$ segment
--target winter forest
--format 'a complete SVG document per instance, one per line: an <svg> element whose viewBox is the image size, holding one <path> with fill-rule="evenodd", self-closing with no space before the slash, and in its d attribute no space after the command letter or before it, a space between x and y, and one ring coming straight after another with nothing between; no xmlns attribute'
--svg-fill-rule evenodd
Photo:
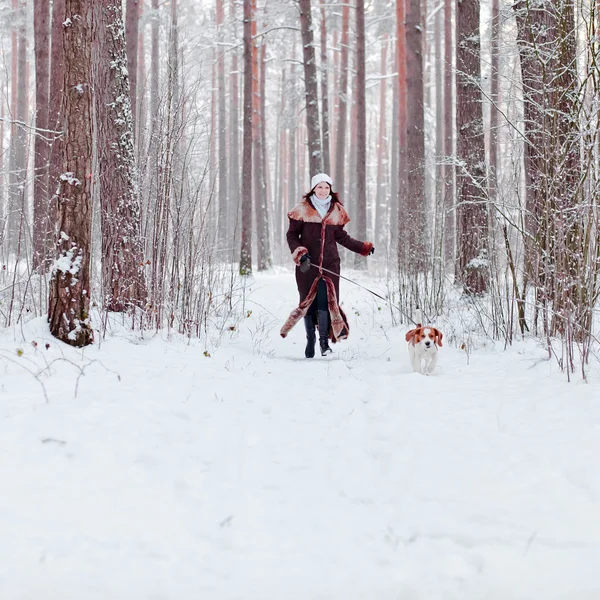
<svg viewBox="0 0 600 600"><path fill-rule="evenodd" d="M590 358L599 291L598 197L600 180L599 43L600 16L596 2L523 2L431 0L332 2L288 1L114 0L3 0L1 7L2 46L0 147L0 310L5 326L29 315L48 315L52 334L71 345L84 346L93 340L90 305L102 314L124 313L136 328L169 328L190 336L200 336L210 316L231 310L240 278L291 262L285 238L288 212L308 190L311 175L328 172L351 218L350 234L373 242L377 250L368 268L386 282L401 321L419 305L434 316L444 311L450 294L474 306L488 336L510 342L518 335L561 340L561 361L567 372ZM350 268L367 270L367 260L348 255L342 258Z"/></svg>
<svg viewBox="0 0 600 600"><path fill-rule="evenodd" d="M0 0L0 599L93 600L594 600L600 599L600 403L600 0Z"/></svg>

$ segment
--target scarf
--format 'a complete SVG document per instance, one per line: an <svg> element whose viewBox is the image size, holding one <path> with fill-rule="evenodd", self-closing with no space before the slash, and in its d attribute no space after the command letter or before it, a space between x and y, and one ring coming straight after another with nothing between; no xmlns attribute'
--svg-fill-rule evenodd
<svg viewBox="0 0 600 600"><path fill-rule="evenodd" d="M331 194L326 199L322 200L318 198L315 194L312 194L311 201L315 208L319 213L322 219L324 218L328 211L330 207L331 203Z"/></svg>

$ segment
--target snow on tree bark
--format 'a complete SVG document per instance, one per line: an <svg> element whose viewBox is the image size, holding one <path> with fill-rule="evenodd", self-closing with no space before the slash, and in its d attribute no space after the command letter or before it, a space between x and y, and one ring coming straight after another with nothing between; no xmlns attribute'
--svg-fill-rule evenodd
<svg viewBox="0 0 600 600"><path fill-rule="evenodd" d="M139 21L139 0L127 0L126 9L126 22L125 26L126 34L126 48L130 94L131 112L135 132L135 124L137 120L137 81L138 59L138 43Z"/></svg>
<svg viewBox="0 0 600 600"><path fill-rule="evenodd" d="M98 178L102 236L102 275L103 305L109 311L122 312L145 305L146 291L143 268L143 246L141 240L140 205L135 162L133 133L134 129L132 112L123 15L120 0L94 0L94 50L93 63L99 173Z"/></svg>
<svg viewBox="0 0 600 600"><path fill-rule="evenodd" d="M550 3L538 0L532 3L518 2L514 7L517 24L517 41L520 55L523 86L525 124L526 217L526 272L536 289L536 296L545 313L552 305L552 318L544 320L546 333L550 335L571 333L578 340L590 326L590 316L586 307L587 277L595 272L586 268L583 259L586 254L587 209L582 197L581 134L578 121L581 100L577 71L577 44L573 2L566 0Z"/></svg>
<svg viewBox="0 0 600 600"><path fill-rule="evenodd" d="M244 0L244 21L243 36L244 54L243 129L242 184L242 209L241 246L239 270L241 275L250 275L252 271L252 144L253 118L252 111L253 107L252 40L252 31L253 9L252 0Z"/></svg>
<svg viewBox="0 0 600 600"><path fill-rule="evenodd" d="M69 345L80 347L93 343L93 331L89 321L90 282L91 192L93 131L92 64L91 56L92 40L92 4L90 0L65 0L65 20L62 27L64 50L64 93L62 99L62 110L65 136L64 140L63 167L59 182L57 215L59 236L57 240L56 256L49 285L49 322L51 334Z"/></svg>
<svg viewBox="0 0 600 600"><path fill-rule="evenodd" d="M481 85L479 16L480 6L479 0L461 0L457 6L457 103L457 158L459 163L457 170L457 219L458 231L456 276L467 294L481 294L486 291L489 273L489 258L488 219L485 152L483 122Z"/></svg>

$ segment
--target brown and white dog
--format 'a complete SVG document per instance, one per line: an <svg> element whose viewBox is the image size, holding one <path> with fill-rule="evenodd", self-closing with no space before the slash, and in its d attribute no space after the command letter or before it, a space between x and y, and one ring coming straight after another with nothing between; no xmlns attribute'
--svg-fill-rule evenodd
<svg viewBox="0 0 600 600"><path fill-rule="evenodd" d="M428 326L423 327L420 323L416 328L407 332L405 338L408 343L408 350L413 372L416 372L427 375L431 374L435 368L437 363L438 347L442 347L442 334L438 329Z"/></svg>

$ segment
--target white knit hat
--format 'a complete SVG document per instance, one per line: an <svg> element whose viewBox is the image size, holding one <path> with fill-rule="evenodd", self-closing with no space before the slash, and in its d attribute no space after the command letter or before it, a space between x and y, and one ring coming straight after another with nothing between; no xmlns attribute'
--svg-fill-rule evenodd
<svg viewBox="0 0 600 600"><path fill-rule="evenodd" d="M323 173L319 173L312 177L311 182L311 190L315 188L319 183L324 182L328 183L329 184L331 188L333 188L333 184L332 180L327 174Z"/></svg>

